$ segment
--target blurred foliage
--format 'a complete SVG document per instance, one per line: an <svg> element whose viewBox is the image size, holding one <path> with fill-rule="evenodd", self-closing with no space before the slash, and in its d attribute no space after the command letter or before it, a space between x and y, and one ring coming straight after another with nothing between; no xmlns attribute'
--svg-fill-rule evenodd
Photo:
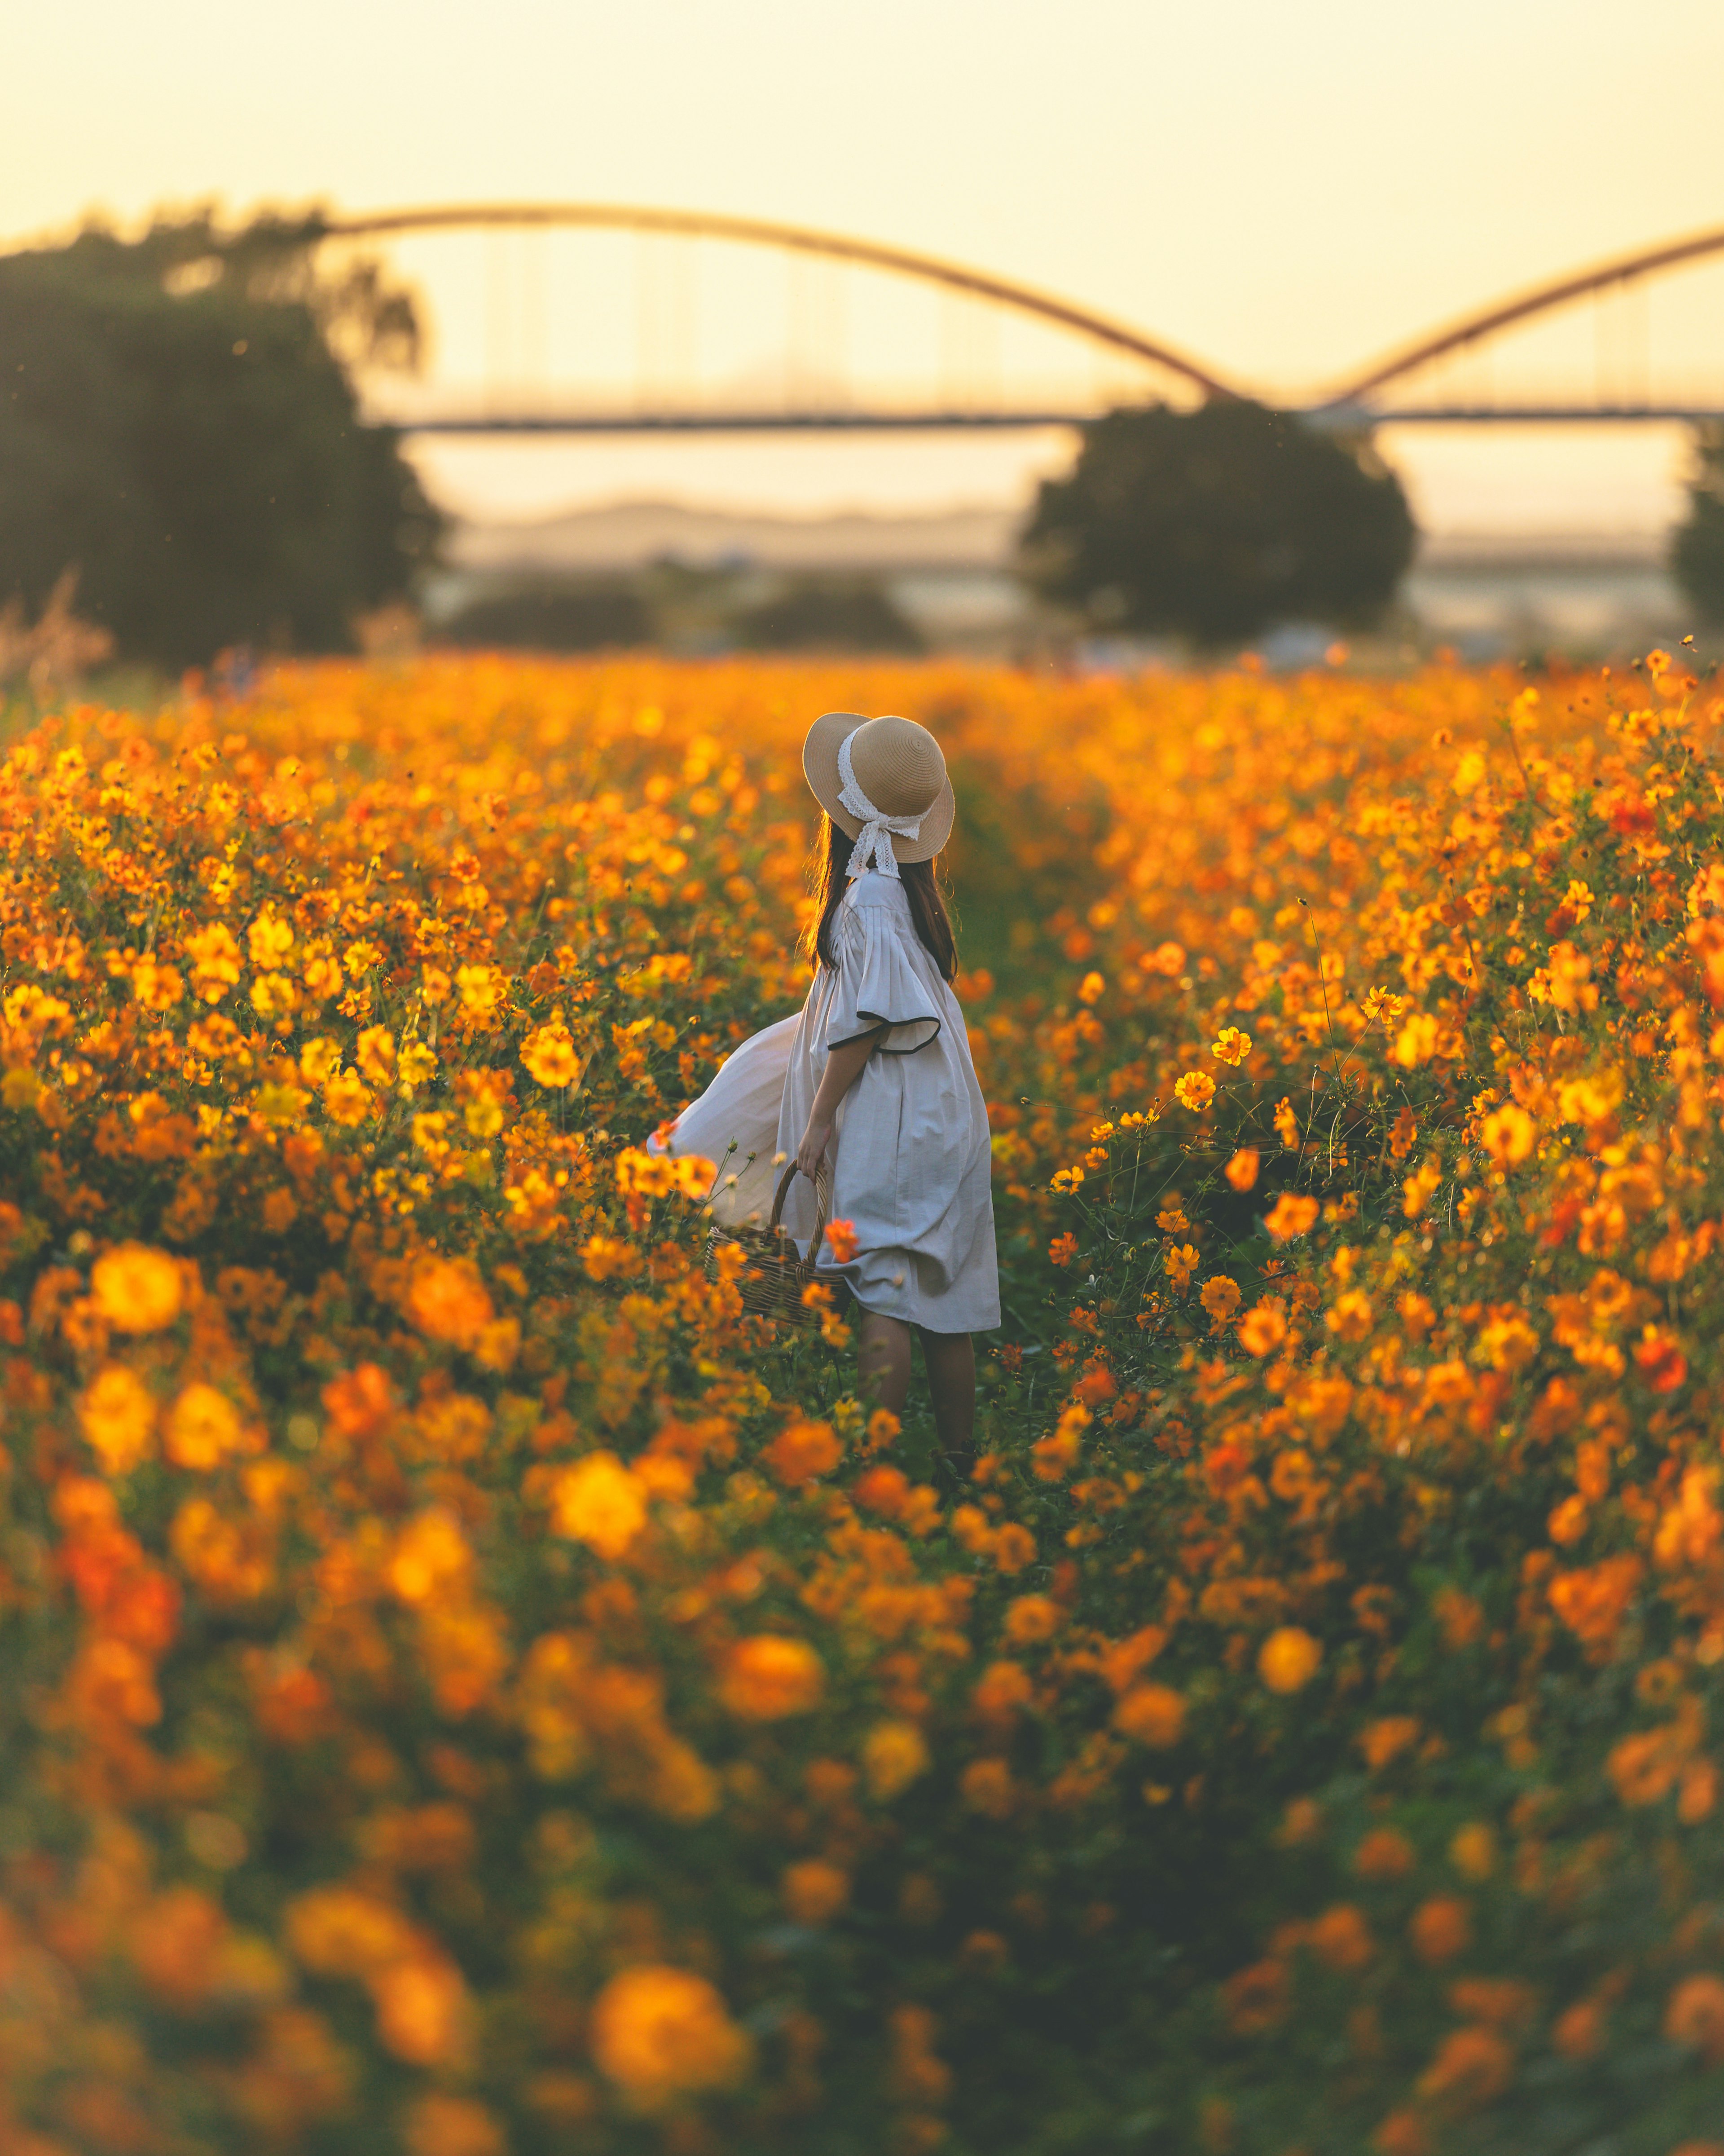
<svg viewBox="0 0 1724 2156"><path fill-rule="evenodd" d="M354 614L402 595L434 548L440 523L390 430L361 425L350 367L413 363L418 336L410 300L363 262L326 278L316 266L316 223L264 220L228 234L208 216L157 224L136 242L87 228L69 244L0 257L0 599L40 611L66 572L75 572L77 613L113 636L121 655L177 669L231 644L335 650L352 649Z"/></svg>
<svg viewBox="0 0 1724 2156"><path fill-rule="evenodd" d="M1044 597L1075 607L1101 629L1179 635L1202 647L1235 644L1285 620L1364 626L1381 618L1412 557L1415 529L1399 482L1364 444L1346 441L1246 399L1216 399L1190 413L1160 406L1116 411L1085 427L1076 465L1064 479L1044 480L1021 546L1024 575Z"/></svg>
<svg viewBox="0 0 1724 2156"><path fill-rule="evenodd" d="M523 583L470 599L438 628L438 641L459 647L524 649L552 653L570 653L647 645L654 641L653 612L634 583L625 578L594 578Z"/></svg>
<svg viewBox="0 0 1724 2156"><path fill-rule="evenodd" d="M877 577L832 573L777 575L742 565L706 565L665 558L631 574L517 578L468 599L437 629L437 640L459 647L562 652L649 647L680 652L762 650L915 654L923 648L920 634Z"/></svg>
<svg viewBox="0 0 1724 2156"><path fill-rule="evenodd" d="M922 649L922 636L876 578L862 575L807 574L785 578L766 596L741 610L733 620L736 642L744 649L790 651L809 650L916 654Z"/></svg>
<svg viewBox="0 0 1724 2156"><path fill-rule="evenodd" d="M1701 623L1712 626L1724 625L1724 424L1712 421L1695 429L1694 467L1689 483L1689 516L1674 536L1671 560L1675 578Z"/></svg>

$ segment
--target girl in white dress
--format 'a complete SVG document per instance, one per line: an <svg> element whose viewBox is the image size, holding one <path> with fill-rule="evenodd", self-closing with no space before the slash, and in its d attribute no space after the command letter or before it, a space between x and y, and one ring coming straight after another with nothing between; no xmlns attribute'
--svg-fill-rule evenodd
<svg viewBox="0 0 1724 2156"><path fill-rule="evenodd" d="M951 831L955 804L942 752L927 730L900 717L828 713L814 723L803 746L804 773L824 811L818 917L807 941L815 976L802 1013L744 1043L675 1125L671 1148L721 1163L714 1210L722 1220L765 1217L777 1161L794 1158L802 1173L784 1205L784 1224L805 1252L817 1219L811 1180L824 1158L832 1173L831 1217L851 1223L858 1247L841 1263L823 1245L818 1270L845 1281L859 1309L859 1369L865 1395L901 1414L911 1381L912 1335L921 1337L940 1440L949 1451L970 1448L975 1407L972 1332L997 1327L999 1317L987 1115L952 981L956 968L955 942L932 865Z"/></svg>

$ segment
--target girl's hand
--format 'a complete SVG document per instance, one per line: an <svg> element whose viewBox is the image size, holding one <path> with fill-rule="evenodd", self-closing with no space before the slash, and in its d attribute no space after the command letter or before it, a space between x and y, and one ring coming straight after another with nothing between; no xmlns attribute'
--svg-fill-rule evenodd
<svg viewBox="0 0 1724 2156"><path fill-rule="evenodd" d="M811 1116L798 1150L797 1164L801 1173L811 1180L814 1179L830 1140L832 1131L832 1119Z"/></svg>

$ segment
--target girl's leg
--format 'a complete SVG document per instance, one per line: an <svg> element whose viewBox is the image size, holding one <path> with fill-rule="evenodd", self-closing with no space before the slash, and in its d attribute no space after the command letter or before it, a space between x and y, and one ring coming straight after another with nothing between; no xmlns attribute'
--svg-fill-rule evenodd
<svg viewBox="0 0 1724 2156"><path fill-rule="evenodd" d="M974 1450L975 1368L972 1339L968 1334L941 1334L921 1330L920 1335L941 1447L949 1455L967 1455Z"/></svg>
<svg viewBox="0 0 1724 2156"><path fill-rule="evenodd" d="M859 1375L864 1403L886 1409L901 1419L905 1410L911 1375L911 1332L909 1327L896 1318L861 1309L859 1334Z"/></svg>

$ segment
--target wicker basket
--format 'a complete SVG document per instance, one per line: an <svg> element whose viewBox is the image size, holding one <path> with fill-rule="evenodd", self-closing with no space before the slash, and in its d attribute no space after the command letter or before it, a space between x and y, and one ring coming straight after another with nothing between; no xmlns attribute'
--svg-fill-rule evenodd
<svg viewBox="0 0 1724 2156"><path fill-rule="evenodd" d="M798 1255L796 1244L782 1225L782 1210L792 1182L799 1171L794 1160L788 1165L778 1183L768 1226L724 1229L714 1225L708 1235L705 1264L708 1277L718 1277L718 1252L727 1246L740 1247L747 1261L737 1280L745 1310L753 1314L798 1325L815 1322L820 1313L803 1302L803 1291L816 1280L815 1265L828 1216L830 1197L829 1173L824 1161L815 1180L817 1218L807 1260Z"/></svg>

